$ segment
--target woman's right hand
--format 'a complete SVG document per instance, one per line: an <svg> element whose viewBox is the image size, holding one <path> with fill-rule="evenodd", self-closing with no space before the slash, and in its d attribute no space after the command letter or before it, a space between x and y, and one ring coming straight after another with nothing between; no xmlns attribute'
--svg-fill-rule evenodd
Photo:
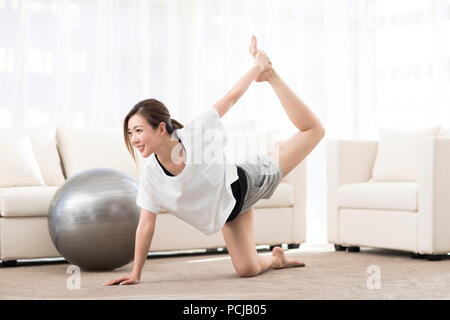
<svg viewBox="0 0 450 320"><path fill-rule="evenodd" d="M260 68L261 72L262 73L267 71L272 68L271 63L269 58L264 51L258 51L255 56L254 61L254 65L258 66Z"/></svg>
<svg viewBox="0 0 450 320"><path fill-rule="evenodd" d="M117 285L128 285L137 284L140 282L138 278L136 276L130 275L132 276L123 276L119 278L111 280L111 281L104 283L102 284L106 286Z"/></svg>

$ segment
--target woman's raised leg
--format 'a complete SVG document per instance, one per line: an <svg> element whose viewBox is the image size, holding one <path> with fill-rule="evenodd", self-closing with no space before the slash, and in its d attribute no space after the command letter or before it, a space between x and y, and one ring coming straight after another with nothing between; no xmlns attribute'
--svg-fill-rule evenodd
<svg viewBox="0 0 450 320"><path fill-rule="evenodd" d="M244 277L250 277L255 276L269 269L274 268L301 267L306 265L298 260L286 259L283 249L279 247L274 248L271 255L264 255L258 254L255 247L253 226L254 210L253 208L241 214L233 220L225 224L222 230L223 236L234 267L239 276Z"/></svg>
<svg viewBox="0 0 450 320"><path fill-rule="evenodd" d="M307 155L311 152L324 136L325 130L318 118L287 85L275 71L273 67L259 75L257 79L260 81L268 81L277 95L288 117L294 125L298 128L299 132L280 144L268 154L277 160L281 167L283 172L283 177L287 174L305 159ZM256 38L252 36L251 44L249 50L253 57L258 50Z"/></svg>
<svg viewBox="0 0 450 320"><path fill-rule="evenodd" d="M281 143L273 150L269 154L279 162L283 172L284 177L293 169L305 159L308 154L312 151L325 135L325 130L317 117L301 100L278 75L274 70L268 80L278 97L286 113L293 124L297 127L299 131L287 140Z"/></svg>

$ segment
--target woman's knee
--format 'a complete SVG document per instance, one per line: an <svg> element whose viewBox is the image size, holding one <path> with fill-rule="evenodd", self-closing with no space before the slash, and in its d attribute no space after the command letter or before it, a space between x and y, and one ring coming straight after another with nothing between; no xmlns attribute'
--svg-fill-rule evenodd
<svg viewBox="0 0 450 320"><path fill-rule="evenodd" d="M247 265L243 265L235 267L235 269L237 273L240 277L251 277L255 276L259 274L259 266L254 264L249 264Z"/></svg>

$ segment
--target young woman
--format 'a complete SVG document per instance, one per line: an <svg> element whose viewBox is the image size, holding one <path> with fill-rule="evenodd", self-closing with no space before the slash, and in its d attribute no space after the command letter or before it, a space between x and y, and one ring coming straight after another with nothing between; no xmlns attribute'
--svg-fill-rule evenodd
<svg viewBox="0 0 450 320"><path fill-rule="evenodd" d="M198 116L185 127L170 117L170 113L162 103L154 99L141 101L129 112L124 122L124 134L127 147L134 159L133 147L137 149L146 160L140 175L137 203L141 208L141 215L136 234L134 266L131 274L109 281L105 285L119 284L124 285L139 283L142 269L147 257L154 232L157 214L165 209L206 234L211 234L221 230L233 265L238 275L242 277L255 276L269 269L274 269L305 266L301 261L286 258L281 247L275 247L270 255L258 255L255 247L253 229L254 210L253 205L261 198L269 199L282 178L298 165L314 148L324 136L325 131L319 119L297 96L286 84L275 71L267 55L257 49L256 39L253 35L249 49L254 59L254 65L238 81L225 96L212 107ZM267 155L259 154L252 159L238 164L228 164L223 153L223 140L211 139L211 132L227 141L221 119L243 94L253 81L267 81L273 88L290 120L298 129L297 133L279 145ZM216 161L197 161L193 158L204 159L204 151L215 147Z"/></svg>

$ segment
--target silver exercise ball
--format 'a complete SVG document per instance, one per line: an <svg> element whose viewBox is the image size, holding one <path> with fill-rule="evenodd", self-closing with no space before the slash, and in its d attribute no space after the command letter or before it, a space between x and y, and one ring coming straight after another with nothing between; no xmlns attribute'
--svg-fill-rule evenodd
<svg viewBox="0 0 450 320"><path fill-rule="evenodd" d="M136 181L120 171L109 169L98 168L84 171L67 180L57 191L50 205L48 217L48 225L50 236L57 250L67 261L86 270L112 270L127 264L134 259L135 235L139 219L140 211L136 204L137 188Z"/></svg>

